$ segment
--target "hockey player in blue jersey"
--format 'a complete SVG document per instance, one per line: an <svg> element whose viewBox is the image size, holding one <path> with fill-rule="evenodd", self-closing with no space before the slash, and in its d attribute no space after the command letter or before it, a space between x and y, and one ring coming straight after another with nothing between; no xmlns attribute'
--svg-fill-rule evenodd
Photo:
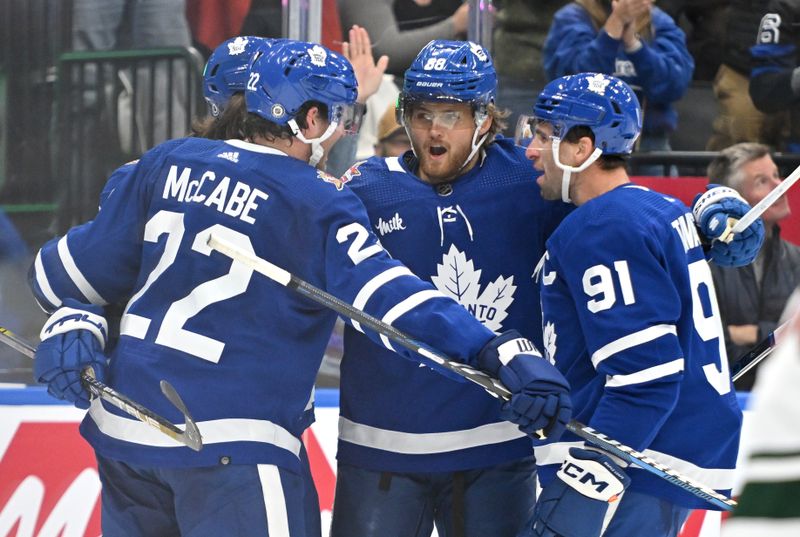
<svg viewBox="0 0 800 537"><path fill-rule="evenodd" d="M459 303L494 332L515 329L539 346L542 340L538 285L531 278L548 237L572 206L543 200L529 161L510 138L494 138L503 125L504 114L495 107L496 77L491 57L483 47L472 42L436 40L424 47L406 73L398 110L398 122L404 126L415 149L400 157L376 157L353 166L341 179L365 202L372 229L390 254ZM435 524L439 536L458 537L474 536L513 537L531 515L535 499L535 470L531 440L514 425L501 420L501 404L474 385L453 383L409 361L394 360L389 351L352 327L346 327L341 379L337 482L332 521L332 537L429 537Z"/></svg>
<svg viewBox="0 0 800 537"><path fill-rule="evenodd" d="M694 222L706 223L710 213L726 212L724 196L715 203L695 204L696 215L679 201L630 183L624 165L641 130L641 113L637 99L625 82L607 75L586 73L556 79L546 86L534 104L533 138L526 153L543 175L538 180L546 199L570 199L579 207L566 218L549 240L538 279L541 283L545 354L570 381L576 418L595 429L728 495L732 486L742 417L729 376L720 319L711 276ZM712 507L662 479L624 465L612 456L587 447L573 435L565 434L561 441L535 448L543 490L524 536L551 537L599 536L605 516L616 510L603 535L607 537L656 537L677 535L691 508ZM759 223L743 234L758 237Z"/></svg>
<svg viewBox="0 0 800 537"><path fill-rule="evenodd" d="M254 61L249 74L244 109L240 110L242 139L223 141L189 138L167 142L146 153L108 195L97 217L42 247L34 291L41 302L58 308L44 326L35 364L36 375L52 394L90 408L80 430L95 450L102 483L102 528L106 536L215 535L304 535L303 486L298 459L304 412L336 314L253 273L251 269L208 248L211 233L280 265L313 284L362 307L374 316L392 318L393 325L503 380L514 392L505 414L532 431L543 427L558 438L570 411L564 378L540 356L511 350L518 342L496 337L457 304L417 278L385 252L371 232L362 203L337 180L313 168L341 134L357 90L351 67L343 58L318 45L285 40ZM96 400L90 401L80 385L79 371L91 364L98 378L167 418L178 418L156 388L162 378L173 384L191 410L205 441L203 451L193 452ZM105 335L101 306L128 298L119 341L107 362L102 352ZM401 350L408 359L423 359Z"/></svg>

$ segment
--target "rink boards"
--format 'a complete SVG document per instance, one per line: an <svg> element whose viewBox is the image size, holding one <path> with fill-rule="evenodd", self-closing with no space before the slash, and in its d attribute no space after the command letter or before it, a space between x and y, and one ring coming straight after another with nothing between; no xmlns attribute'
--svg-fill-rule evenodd
<svg viewBox="0 0 800 537"><path fill-rule="evenodd" d="M78 434L78 424L85 412L52 400L42 388L0 388L0 537L95 537L100 535L99 484L93 452ZM320 389L317 393L317 420L304 437L320 499L324 535L328 535L335 480L335 458L338 411L338 391ZM687 523L680 537L719 537L720 513L695 511Z"/></svg>

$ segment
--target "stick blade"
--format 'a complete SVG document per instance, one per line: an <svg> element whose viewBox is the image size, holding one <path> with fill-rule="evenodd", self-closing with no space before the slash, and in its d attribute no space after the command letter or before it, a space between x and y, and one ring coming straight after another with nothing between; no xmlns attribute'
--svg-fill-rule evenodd
<svg viewBox="0 0 800 537"><path fill-rule="evenodd" d="M165 380L161 380L160 385L161 391L170 402L184 415L185 425L185 430L183 434L186 446L195 451L199 451L203 448L202 436L188 409L173 386Z"/></svg>

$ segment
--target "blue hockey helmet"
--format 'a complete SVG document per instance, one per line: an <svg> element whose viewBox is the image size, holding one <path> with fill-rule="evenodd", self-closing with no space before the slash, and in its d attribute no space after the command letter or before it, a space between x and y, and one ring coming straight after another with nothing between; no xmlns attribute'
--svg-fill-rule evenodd
<svg viewBox="0 0 800 537"><path fill-rule="evenodd" d="M402 117L409 104L419 101L433 101L456 102L473 104L477 109L483 109L495 100L496 94L497 78L491 57L486 49L477 43L466 41L432 40L422 49L405 73L403 88L398 104L398 123L402 124Z"/></svg>
<svg viewBox="0 0 800 537"><path fill-rule="evenodd" d="M309 101L315 101L325 104L328 109L328 119L332 124L341 122L348 109L352 110L357 96L357 83L352 65L346 58L318 44L291 40L283 40L273 44L266 52L255 57L250 66L250 77L245 94L247 110L279 125L286 125L293 119L303 104Z"/></svg>
<svg viewBox="0 0 800 537"><path fill-rule="evenodd" d="M206 64L203 74L203 92L212 116L217 117L222 113L233 94L237 92L244 92L249 73L248 66L255 53L263 51L272 45L272 39L251 36L239 36L225 41L214 50Z"/></svg>
<svg viewBox="0 0 800 537"><path fill-rule="evenodd" d="M580 73L559 78L548 83L542 91L534 104L534 116L536 120L550 123L554 129L554 137L561 139L575 126L585 126L591 129L595 138L595 146L605 155L626 155L631 153L642 128L642 116L639 102L633 91L624 81L612 76L596 73Z"/></svg>

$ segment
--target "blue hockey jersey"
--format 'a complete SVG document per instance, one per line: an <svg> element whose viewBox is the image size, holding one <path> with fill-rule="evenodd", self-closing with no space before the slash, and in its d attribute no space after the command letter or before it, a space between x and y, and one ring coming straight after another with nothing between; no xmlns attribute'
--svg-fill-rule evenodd
<svg viewBox="0 0 800 537"><path fill-rule="evenodd" d="M299 435L307 423L304 413L336 314L213 250L205 243L211 233L272 262L348 302L357 301L369 313L465 362L475 355L493 335L456 303L413 275L385 252L372 232L362 203L336 179L276 150L244 142L189 138L164 143L146 154L130 169L119 171L96 219L43 246L36 264L34 288L38 298L55 306L66 296L102 305L127 300L119 341L111 355L108 384L172 421L181 418L159 391L159 380L166 379L179 391L204 437L204 449L198 454L96 400L80 427L83 434L101 456L143 465L200 466L217 464L224 457L236 464L271 463L298 470ZM407 358L419 357L402 348Z"/></svg>
<svg viewBox="0 0 800 537"><path fill-rule="evenodd" d="M386 249L421 278L431 281L442 292L458 301L495 333L515 328L541 346L541 322L538 287L531 278L547 238L572 206L543 200L535 180L536 173L522 151L507 139L500 139L488 147L480 164L453 182L433 187L413 174L416 163L410 151L404 158L373 158L352 167L342 178L366 205L372 227ZM452 471L485 467L531 455L531 442L515 425L498 420L499 402L474 385L456 384L410 362L393 359L387 351L351 327L346 327L341 377L340 439L337 457L342 462L374 470L404 472ZM460 339L459 330L449 336Z"/></svg>
<svg viewBox="0 0 800 537"><path fill-rule="evenodd" d="M570 382L574 418L727 495L732 485L742 417L728 371L720 316L710 273L690 211L679 201L628 183L585 203L568 216L547 243L547 253L537 278L541 279L545 353ZM708 504L650 473L630 468L631 489L660 497L683 506L709 508ZM571 446L583 444L567 432L558 443L535 448L543 484L549 482Z"/></svg>

